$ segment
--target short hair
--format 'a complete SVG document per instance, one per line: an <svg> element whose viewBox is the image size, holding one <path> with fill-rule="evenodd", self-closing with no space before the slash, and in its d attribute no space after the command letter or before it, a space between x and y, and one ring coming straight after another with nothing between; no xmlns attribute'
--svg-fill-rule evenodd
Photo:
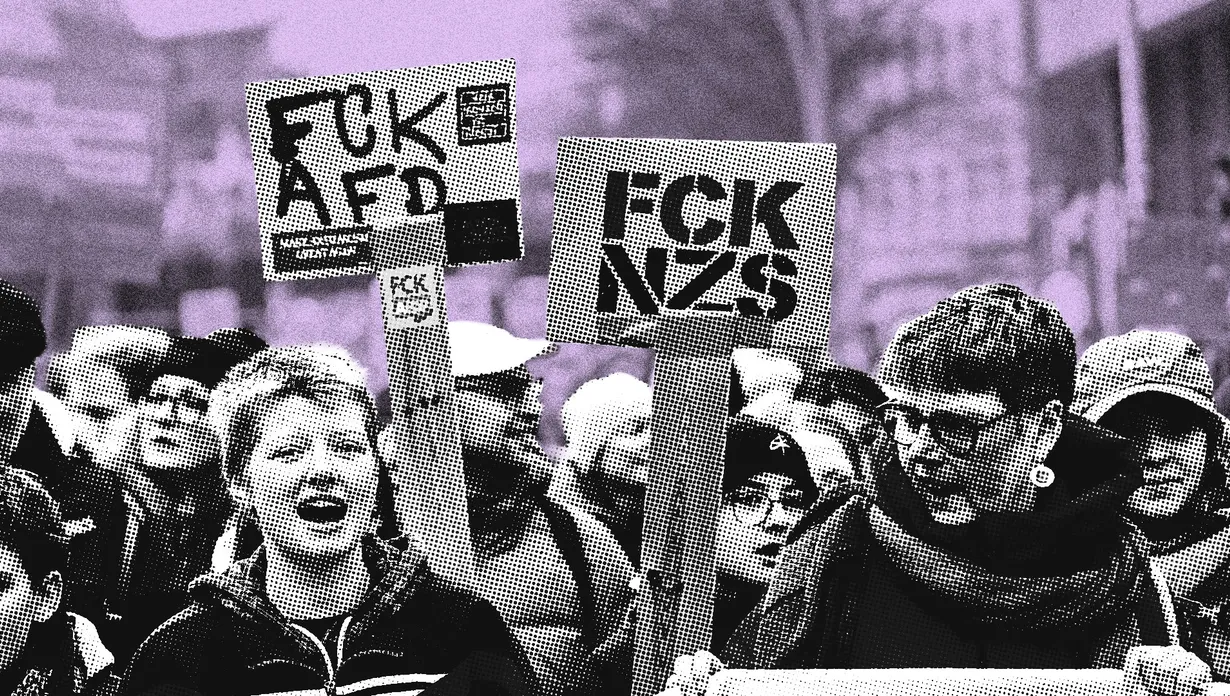
<svg viewBox="0 0 1230 696"><path fill-rule="evenodd" d="M342 348L318 345L269 348L261 351L230 369L211 394L208 418L219 440L224 476L229 483L237 482L242 475L258 439L257 426L262 415L275 403L288 397L299 396L318 403L347 400L362 407L365 431L378 466L377 512L382 520L382 535L389 536L396 524L392 476L378 448L377 437L382 427L362 369Z"/></svg>
<svg viewBox="0 0 1230 696"><path fill-rule="evenodd" d="M33 584L37 586L52 572L63 572L67 562L67 537L58 504L39 481L30 472L4 466L0 471L0 541L17 555Z"/></svg>
<svg viewBox="0 0 1230 696"><path fill-rule="evenodd" d="M918 389L996 393L1010 410L1036 409L1054 399L1069 406L1074 393L1076 354L1073 333L1052 303L1029 295L1016 286L1002 284L970 286L939 302L932 310L901 327L882 356L879 371L880 383Z"/></svg>
<svg viewBox="0 0 1230 696"><path fill-rule="evenodd" d="M363 408L366 428L371 431L372 443L379 428L373 399L368 391L362 370L342 350L321 346L292 346L264 350L230 369L211 394L208 418L218 437L223 460L224 476L233 482L241 476L258 438L256 428L261 416L275 403L290 396L300 396L316 402L349 399Z"/></svg>

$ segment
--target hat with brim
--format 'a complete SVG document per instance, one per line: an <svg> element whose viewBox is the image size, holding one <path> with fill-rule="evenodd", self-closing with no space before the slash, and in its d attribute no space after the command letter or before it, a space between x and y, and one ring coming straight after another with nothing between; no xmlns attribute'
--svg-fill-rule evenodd
<svg viewBox="0 0 1230 696"><path fill-rule="evenodd" d="M1176 385L1160 383L1144 383L1131 386L1106 397L1089 406L1082 415L1095 423L1102 419L1112 408L1133 396L1149 393L1165 394L1181 399L1209 413L1224 428L1230 431L1230 420L1217 411L1212 401L1189 389Z"/></svg>
<svg viewBox="0 0 1230 696"><path fill-rule="evenodd" d="M519 338L501 328L480 322L464 321L449 322L449 340L453 377L467 377L498 373L513 369L553 350L556 344L546 340Z"/></svg>
<svg viewBox="0 0 1230 696"><path fill-rule="evenodd" d="M1212 397L1214 384L1208 366L1199 347L1188 337L1172 332L1135 330L1124 334L1105 338L1092 345L1078 361L1072 411L1094 422L1101 420L1113 407L1130 397L1147 393L1159 393L1179 398L1217 417L1217 421L1224 424L1225 420L1217 411Z"/></svg>

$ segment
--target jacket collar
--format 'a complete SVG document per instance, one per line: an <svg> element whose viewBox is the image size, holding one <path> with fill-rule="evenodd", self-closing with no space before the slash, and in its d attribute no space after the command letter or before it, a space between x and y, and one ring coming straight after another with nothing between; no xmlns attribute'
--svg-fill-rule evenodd
<svg viewBox="0 0 1230 696"><path fill-rule="evenodd" d="M425 556L420 546L406 536L387 543L372 535L362 541L364 559L373 577L371 588L352 612L354 631L361 631L382 616L394 612L412 595L419 584L425 579L428 568ZM246 621L276 624L289 632L289 622L268 598L265 588L267 561L266 551L263 546L250 557L235 563L223 571L202 576L192 583L188 592L197 603L222 607Z"/></svg>

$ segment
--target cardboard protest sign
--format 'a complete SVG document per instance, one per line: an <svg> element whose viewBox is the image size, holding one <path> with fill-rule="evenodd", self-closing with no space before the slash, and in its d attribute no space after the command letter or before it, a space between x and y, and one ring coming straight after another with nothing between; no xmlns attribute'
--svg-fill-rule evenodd
<svg viewBox="0 0 1230 696"><path fill-rule="evenodd" d="M1063 694L1067 696L1132 696L1122 671L1110 669L1083 670L915 669L835 670L723 670L711 679L707 694L713 696L855 696L874 693L895 696L1035 696L1041 694Z"/></svg>
<svg viewBox="0 0 1230 696"><path fill-rule="evenodd" d="M835 199L835 149L832 145L612 139L563 139L559 148L548 306L549 340L655 347L652 431L637 628L635 694L651 694L661 690L675 657L710 647L715 576L713 548L724 455L732 351L737 347L827 348Z"/></svg>
<svg viewBox="0 0 1230 696"><path fill-rule="evenodd" d="M399 521L403 529L421 537L436 568L463 584L473 580L473 560L459 438L455 425L443 272L445 266L516 260L522 255L516 142L514 61L505 60L251 83L246 90L255 171L264 274L271 281L374 273L380 285L394 421L382 436L382 450L396 477Z"/></svg>
<svg viewBox="0 0 1230 696"><path fill-rule="evenodd" d="M264 277L272 281L373 273L372 223L426 214L444 214L445 262L454 265L518 259L522 252L515 124L514 63L512 59L251 83L246 88L261 234Z"/></svg>
<svg viewBox="0 0 1230 696"><path fill-rule="evenodd" d="M556 210L550 276L548 335L555 340L589 343L653 344L652 324L662 316L730 316L740 319L736 345L752 347L810 347L827 345L835 202L835 150L832 145L741 142L614 139L562 139L559 145Z"/></svg>

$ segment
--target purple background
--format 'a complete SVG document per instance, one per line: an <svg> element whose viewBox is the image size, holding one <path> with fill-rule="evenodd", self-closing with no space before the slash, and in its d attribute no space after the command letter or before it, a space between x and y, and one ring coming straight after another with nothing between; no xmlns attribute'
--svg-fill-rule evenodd
<svg viewBox="0 0 1230 696"><path fill-rule="evenodd" d="M1139 326L1183 330L1204 346L1221 382L1230 326L1227 277L1230 273L1230 181L1218 174L1217 159L1230 154L1230 0L1014 0L882 3L857 0L659 0L409 1L0 0L0 274L31 291L43 304L54 350L66 349L75 326L93 323L151 324L198 335L223 325L247 324L276 344L320 340L343 344L368 367L375 390L386 382L378 299L365 278L266 285L262 283L242 84L255 80L510 57L518 60L518 126L527 257L518 263L458 270L448 278L450 317L492 321L524 336L543 336L555 139L565 134L837 142L840 172L832 347L837 361L869 370L896 327L959 287L988 280L1006 280L1056 300L1084 347L1102 335ZM585 379L620 369L648 378L651 355L634 349L567 346L539 367L549 376L544 437L553 450L559 443L558 406Z"/></svg>

